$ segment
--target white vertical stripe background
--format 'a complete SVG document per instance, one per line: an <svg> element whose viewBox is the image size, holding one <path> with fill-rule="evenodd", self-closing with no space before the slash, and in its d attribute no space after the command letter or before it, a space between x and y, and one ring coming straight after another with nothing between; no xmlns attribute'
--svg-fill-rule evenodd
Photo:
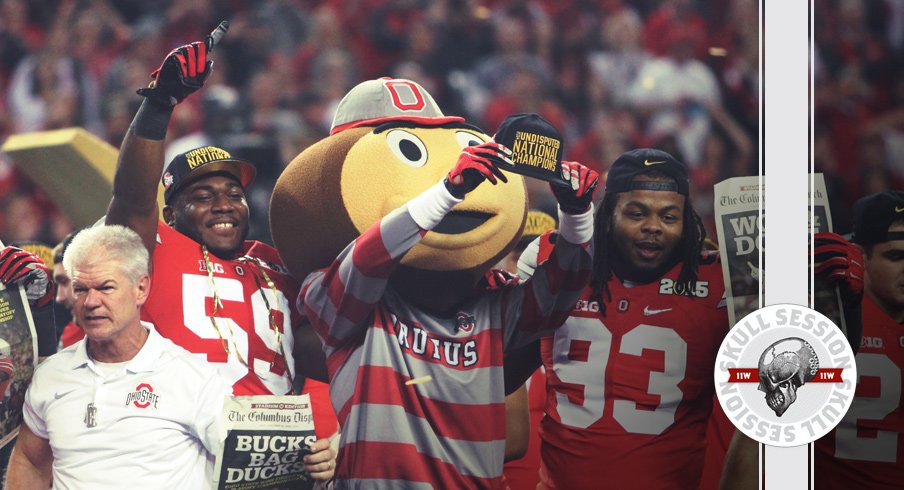
<svg viewBox="0 0 904 490"><path fill-rule="evenodd" d="M762 127L764 148L762 165L765 169L765 260L764 285L765 305L784 303L808 305L808 174L811 170L809 125L810 118L810 1L764 0L761 6L763 50L761 54L763 89L761 101L763 109ZM809 488L809 447L779 448L762 446L764 470L763 488L788 490Z"/></svg>

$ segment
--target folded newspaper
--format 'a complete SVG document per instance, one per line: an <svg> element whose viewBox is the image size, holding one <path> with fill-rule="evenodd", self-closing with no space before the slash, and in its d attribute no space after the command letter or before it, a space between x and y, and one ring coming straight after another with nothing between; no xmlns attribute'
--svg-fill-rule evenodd
<svg viewBox="0 0 904 490"><path fill-rule="evenodd" d="M223 419L227 434L222 450L216 455L214 488L222 490L295 489L311 489L315 483L304 470L303 456L310 452L308 447L316 441L309 394L297 396L247 396L227 397L223 410Z"/></svg>
<svg viewBox="0 0 904 490"><path fill-rule="evenodd" d="M715 201L714 205L717 234L725 283L730 325L734 325L737 321L760 307L760 293L763 289L764 254L762 254L764 214L761 201L763 195L759 176L730 178L715 185L714 190Z"/></svg>
<svg viewBox="0 0 904 490"><path fill-rule="evenodd" d="M762 250L765 215L761 201L763 193L759 176L730 178L717 184L714 189L716 227L722 262L731 325L760 307L760 292L765 290L762 273L765 267ZM836 286L815 278L812 294L813 307L829 318L846 333L846 327L841 309L840 295ZM810 233L832 231L832 219L823 174L813 174L813 188L810 196L812 205L810 219Z"/></svg>
<svg viewBox="0 0 904 490"><path fill-rule="evenodd" d="M37 360L37 344L35 327L23 286L17 286L8 288L0 282L0 447L4 446L17 436L22 420L22 410L26 391L31 381Z"/></svg>

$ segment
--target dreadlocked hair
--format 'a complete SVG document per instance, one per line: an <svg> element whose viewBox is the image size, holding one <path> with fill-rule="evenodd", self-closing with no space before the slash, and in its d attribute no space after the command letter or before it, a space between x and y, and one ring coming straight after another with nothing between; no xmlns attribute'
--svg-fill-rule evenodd
<svg viewBox="0 0 904 490"><path fill-rule="evenodd" d="M590 283L592 299L598 302L602 316L606 317L606 302L612 299L608 284L613 274L611 266L612 252L615 231L611 224L618 199L618 193L606 193L594 218L594 251L593 270ZM676 294L692 295L697 277L697 270L706 237L706 231L702 219L694 209L689 198L685 200L682 237L678 247L681 267L675 287Z"/></svg>

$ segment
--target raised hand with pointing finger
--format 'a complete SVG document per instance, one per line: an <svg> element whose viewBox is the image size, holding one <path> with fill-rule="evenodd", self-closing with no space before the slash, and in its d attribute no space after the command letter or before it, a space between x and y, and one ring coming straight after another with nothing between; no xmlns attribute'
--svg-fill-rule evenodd
<svg viewBox="0 0 904 490"><path fill-rule="evenodd" d="M199 41L184 45L174 49L167 55L158 69L151 73L152 81L148 87L137 90L138 94L161 106L172 107L203 86L205 81L212 71L213 61L209 59L209 55L225 34L229 25L229 21L222 21L204 41Z"/></svg>

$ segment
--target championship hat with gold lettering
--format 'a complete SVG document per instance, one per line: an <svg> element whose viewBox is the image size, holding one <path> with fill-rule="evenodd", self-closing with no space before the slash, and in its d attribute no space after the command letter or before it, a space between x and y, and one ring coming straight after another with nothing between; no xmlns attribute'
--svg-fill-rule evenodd
<svg viewBox="0 0 904 490"><path fill-rule="evenodd" d="M672 191L687 196L689 192L689 182L687 166L665 151L649 148L640 148L627 151L619 156L612 164L607 172L605 193L617 193L628 192L632 190L649 190ZM654 171L665 175L676 182L642 181L634 181L636 176Z"/></svg>
<svg viewBox="0 0 904 490"><path fill-rule="evenodd" d="M547 181L564 183L561 173L561 163L564 150L564 142L560 133L556 128L539 114L531 113L521 113L508 116L499 126L493 137L494 141L508 148L512 153L511 159L513 166L501 161L494 161L500 168L527 176Z"/></svg>
<svg viewBox="0 0 904 490"><path fill-rule="evenodd" d="M219 172L225 173L235 178L245 190L253 181L256 174L256 169L252 164L244 160L233 158L230 153L220 148L212 146L205 146L190 150L175 156L167 166L161 179L164 190L164 202L169 205L172 201L174 195L187 184L212 173Z"/></svg>

